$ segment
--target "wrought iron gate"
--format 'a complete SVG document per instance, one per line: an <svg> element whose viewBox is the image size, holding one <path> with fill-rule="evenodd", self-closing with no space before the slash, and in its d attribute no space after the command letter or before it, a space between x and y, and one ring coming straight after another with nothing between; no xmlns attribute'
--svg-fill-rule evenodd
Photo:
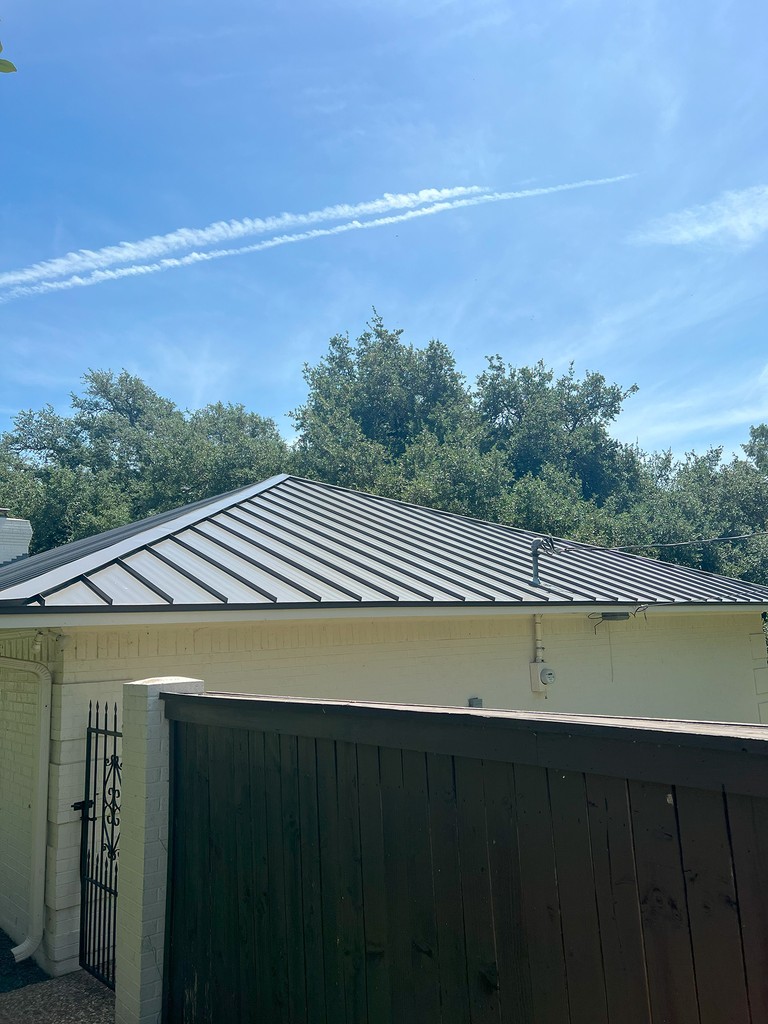
<svg viewBox="0 0 768 1024"><path fill-rule="evenodd" d="M87 729L85 787L84 799L71 805L82 813L80 862L81 894L79 962L83 968L110 988L115 988L115 944L118 883L122 752L121 743L122 733L118 729L118 706L105 703L100 713L99 703L90 702Z"/></svg>

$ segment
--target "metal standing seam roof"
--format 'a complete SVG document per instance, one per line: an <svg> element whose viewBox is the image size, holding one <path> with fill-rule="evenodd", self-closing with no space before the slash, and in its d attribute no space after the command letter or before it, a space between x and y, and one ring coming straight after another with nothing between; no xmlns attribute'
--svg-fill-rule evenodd
<svg viewBox="0 0 768 1024"><path fill-rule="evenodd" d="M252 486L177 509L13 563L0 570L0 613L40 607L69 611L258 608L421 606L683 604L768 604L768 588L632 554L565 540L555 540L555 551L540 554L540 587L532 583L531 543L543 535L283 474Z"/></svg>

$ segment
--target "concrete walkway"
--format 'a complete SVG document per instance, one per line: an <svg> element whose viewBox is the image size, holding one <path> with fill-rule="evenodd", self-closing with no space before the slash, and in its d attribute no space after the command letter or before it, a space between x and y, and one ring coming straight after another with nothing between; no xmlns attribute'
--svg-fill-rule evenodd
<svg viewBox="0 0 768 1024"><path fill-rule="evenodd" d="M74 973L23 987L0 995L0 1024L114 1024L114 993L84 971Z"/></svg>

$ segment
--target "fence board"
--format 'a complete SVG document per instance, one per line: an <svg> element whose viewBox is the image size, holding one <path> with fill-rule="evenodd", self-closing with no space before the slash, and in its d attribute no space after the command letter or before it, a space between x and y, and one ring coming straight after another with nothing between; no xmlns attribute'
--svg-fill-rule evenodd
<svg viewBox="0 0 768 1024"><path fill-rule="evenodd" d="M190 987L193 1013L191 1019L194 1024L201 1024L210 1019L212 1003L210 989L211 939L209 920L211 898L211 873L209 840L210 830L209 801L209 730L205 727L197 731L193 785L195 795L193 816L191 826L193 836L190 842L192 861L198 869L192 881L199 887L193 897L194 928L197 939L196 957L191 964L187 983Z"/></svg>
<svg viewBox="0 0 768 1024"><path fill-rule="evenodd" d="M412 1011L413 999L413 979L411 975L410 940L409 929L404 926L408 921L407 843L408 839L402 827L403 781L401 751L382 747L379 751L384 848L385 883L387 896L387 942L390 953L390 989L393 1021L418 1023Z"/></svg>
<svg viewBox="0 0 768 1024"><path fill-rule="evenodd" d="M676 787L676 800L693 948L701 1024L718 1024L725 1019L731 1024L749 1024L750 1019L737 903L724 801L722 793Z"/></svg>
<svg viewBox="0 0 768 1024"><path fill-rule="evenodd" d="M336 744L337 785L338 789L338 870L340 909L339 951L341 955L346 1019L351 1022L363 1022L367 1014L365 937L362 895L359 802L356 749L354 745L342 742Z"/></svg>
<svg viewBox="0 0 768 1024"><path fill-rule="evenodd" d="M440 983L443 1002L441 1024L465 1024L470 1018L466 947L461 899L456 897L461 891L461 872L459 858L457 812L453 759L446 755L427 754L430 829L432 837L432 861L435 901Z"/></svg>
<svg viewBox="0 0 768 1024"><path fill-rule="evenodd" d="M238 731L233 734L234 779L233 783L235 856L234 862L238 944L240 1013L242 1019L247 1019L257 1002L255 965L257 957L253 924L255 908L254 878L252 868L253 823L250 809L249 733Z"/></svg>
<svg viewBox="0 0 768 1024"><path fill-rule="evenodd" d="M171 817L169 831L169 877L175 881L168 895L166 922L166 962L182 968L166 972L163 1012L166 1020L193 1020L190 1009L185 1003L186 973L182 966L186 957L195 964L196 936L192 917L188 912L194 895L190 871L180 872L181 865L189 865L191 858L188 845L194 838L190 797L195 792L192 783L194 775L194 745L197 728L184 723L174 723L171 729L170 746L171 751L170 802Z"/></svg>
<svg viewBox="0 0 768 1024"><path fill-rule="evenodd" d="M467 956L467 970L470 1004L470 1019L473 1024L482 1024L499 1021L501 1017L499 994L499 975L494 932L485 812L482 762L474 759L455 758L459 851L461 874L461 889Z"/></svg>
<svg viewBox="0 0 768 1024"><path fill-rule="evenodd" d="M554 848L546 769L517 765L514 772L517 805L523 915L525 933L527 937L535 1024L565 1024L570 1021L558 892L554 856Z"/></svg>
<svg viewBox="0 0 768 1024"><path fill-rule="evenodd" d="M305 961L305 974L307 998L307 1024L326 1024L325 985L321 875L318 814L317 772L315 740L298 736L297 744L301 854L303 922L302 926Z"/></svg>
<svg viewBox="0 0 768 1024"><path fill-rule="evenodd" d="M739 795L727 794L728 820L738 899L751 1017L754 1024L768 1021L768 928L768 886L766 882L766 866L768 862L768 803Z"/></svg>
<svg viewBox="0 0 768 1024"><path fill-rule="evenodd" d="M272 1007L271 1021L293 1024L290 1019L288 989L288 933L287 910L285 898L285 880L283 814L281 784L280 736L274 733L266 733L264 745L264 765L267 855L268 861L267 896L270 944L261 954L268 962L271 979Z"/></svg>
<svg viewBox="0 0 768 1024"><path fill-rule="evenodd" d="M271 926L269 910L269 871L265 759L265 735L260 732L250 732L249 737L249 771L252 824L252 849L251 868L253 875L254 905L254 932L256 952L254 967L256 978L256 1020L268 1020L272 1011L273 1001L273 981L269 953L271 942Z"/></svg>
<svg viewBox="0 0 768 1024"><path fill-rule="evenodd" d="M556 867L561 913L569 1006L572 1021L588 1021L592 1024L607 1024L607 1005L587 811L584 777L579 773L549 770L548 774Z"/></svg>
<svg viewBox="0 0 768 1024"><path fill-rule="evenodd" d="M316 743L319 838L321 877L321 898L323 921L323 938L326 1012L329 1024L349 1022L346 1015L344 997L344 975L338 940L341 925L339 910L339 887L338 799L336 763L336 745L332 740L318 739Z"/></svg>
<svg viewBox="0 0 768 1024"><path fill-rule="evenodd" d="M287 944L286 960L288 1020L293 1024L303 1024L307 1017L307 1007L302 892L302 845L299 818L298 748L296 736L279 736L280 758L280 786L282 810L282 837L286 940Z"/></svg>
<svg viewBox="0 0 768 1024"><path fill-rule="evenodd" d="M672 786L631 781L629 785L637 863L639 894L644 933L651 1005L654 1021L673 1021L677 1024L700 1024L685 890Z"/></svg>
<svg viewBox="0 0 768 1024"><path fill-rule="evenodd" d="M239 915L238 908L237 874L231 869L236 862L235 829L231 827L235 819L233 755L233 731L214 726L209 731L209 810L210 822L209 837L210 877L215 880L216 898L210 902L209 928L211 951L211 973L210 1000L217 1013L225 1015L232 1020L240 1019L239 986L239 957L232 955L230 937Z"/></svg>
<svg viewBox="0 0 768 1024"><path fill-rule="evenodd" d="M403 776L403 828L408 837L408 863L407 872L411 958L411 971L413 975L413 1012L417 1019L424 1021L439 1021L441 1014L436 916L433 883L431 839L429 827L426 758L423 753L404 751L402 756Z"/></svg>
<svg viewBox="0 0 768 1024"><path fill-rule="evenodd" d="M530 966L522 916L522 892L517 831L517 814L513 766L492 762L483 762L483 768L490 874L497 957L499 968L499 991L502 1015L502 1020L525 1024L533 1021L533 1006L530 982Z"/></svg>
<svg viewBox="0 0 768 1024"><path fill-rule="evenodd" d="M590 838L596 891L609 1019L627 1024L652 1024L645 965L645 958L630 814L626 781L603 776L587 775L585 779L589 808Z"/></svg>
<svg viewBox="0 0 768 1024"><path fill-rule="evenodd" d="M357 748L360 824L362 887L365 921L366 986L368 1020L373 1024L387 1024L391 1020L390 977L389 972L391 955L387 935L387 897L385 881L384 846L378 747L360 744Z"/></svg>

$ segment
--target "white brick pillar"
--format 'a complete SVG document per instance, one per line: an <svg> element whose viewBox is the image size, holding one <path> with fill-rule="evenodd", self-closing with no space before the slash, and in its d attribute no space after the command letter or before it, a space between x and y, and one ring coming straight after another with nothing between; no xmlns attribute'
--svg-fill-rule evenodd
<svg viewBox="0 0 768 1024"><path fill-rule="evenodd" d="M169 794L169 728L159 694L163 692L203 693L204 681L171 676L127 683L123 687L123 758L119 888L116 931L116 1024L158 1024L161 1018L167 867Z"/></svg>

